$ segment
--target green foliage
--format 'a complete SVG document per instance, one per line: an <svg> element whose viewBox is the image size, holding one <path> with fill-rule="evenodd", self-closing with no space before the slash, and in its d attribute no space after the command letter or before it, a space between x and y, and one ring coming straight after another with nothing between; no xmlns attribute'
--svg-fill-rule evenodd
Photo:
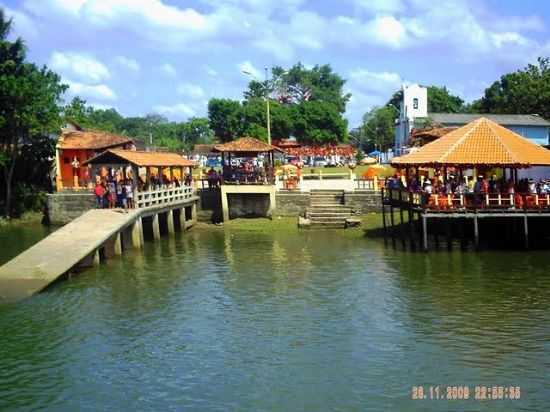
<svg viewBox="0 0 550 412"><path fill-rule="evenodd" d="M364 152L360 149L358 150L357 151L355 157L356 162L359 163L365 158L365 156Z"/></svg>
<svg viewBox="0 0 550 412"><path fill-rule="evenodd" d="M384 151L393 146L395 133L394 129L396 114L396 110L391 106L385 106L381 107L376 107L364 115L361 131L370 150L375 148L379 150Z"/></svg>
<svg viewBox="0 0 550 412"><path fill-rule="evenodd" d="M226 99L211 99L208 108L210 124L217 138L226 142L245 135L267 140L267 133L266 97L270 97L270 118L271 134L275 139L295 136L300 142L319 143L347 141L347 122L342 115L351 95L343 93L344 80L332 70L329 65L317 66L307 70L300 62L287 71L280 67L273 67L272 72L272 79L268 81L252 80L244 93L245 101L241 103Z"/></svg>
<svg viewBox="0 0 550 412"><path fill-rule="evenodd" d="M240 102L227 99L220 99L214 98L209 101L208 106L208 115L210 123L210 126L217 138L224 142L230 141L241 136L243 130L242 113L242 108Z"/></svg>
<svg viewBox="0 0 550 412"><path fill-rule="evenodd" d="M61 96L66 89L60 82L59 76L51 71L46 67L39 68L33 64L26 62L25 48L22 39L12 41L8 40L12 22L6 18L4 12L0 8L0 150L2 161L0 167L4 179L2 183L4 208L6 215L12 215L13 182L15 178L20 183L26 183L31 177L17 174L17 168L26 149L31 148L45 147L51 150L51 146L43 145L45 139L51 134L57 131L60 125L60 111L59 104ZM48 162L54 151L50 151L47 155L36 160L41 163Z"/></svg>
<svg viewBox="0 0 550 412"><path fill-rule="evenodd" d="M509 114L514 113L536 113L545 118L550 119L550 62L548 58L539 57L537 61L537 65L529 64L525 69L521 70L501 76L500 80L494 82L490 87L486 89L483 96L479 102L473 102L479 107L481 112Z"/></svg>

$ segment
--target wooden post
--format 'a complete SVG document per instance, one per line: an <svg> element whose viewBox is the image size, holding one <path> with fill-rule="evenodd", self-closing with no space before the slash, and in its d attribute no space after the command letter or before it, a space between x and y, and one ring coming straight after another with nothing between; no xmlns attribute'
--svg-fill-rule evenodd
<svg viewBox="0 0 550 412"><path fill-rule="evenodd" d="M428 236L427 217L424 215L422 215L422 222L423 242L423 247L424 251L428 251Z"/></svg>
<svg viewBox="0 0 550 412"><path fill-rule="evenodd" d="M476 214L474 217L474 240L475 248L478 249L479 247L479 235L478 218Z"/></svg>
<svg viewBox="0 0 550 412"><path fill-rule="evenodd" d="M404 224L403 205L403 201L402 196L403 192L401 189L399 192L399 197L400 205L399 209L400 217L400 233L402 241L402 245L405 250L406 243L405 245L405 242Z"/></svg>
<svg viewBox="0 0 550 412"><path fill-rule="evenodd" d="M152 217L152 223L153 239L155 240L159 240L160 238L160 234L159 221L158 214L154 214Z"/></svg>
<svg viewBox="0 0 550 412"><path fill-rule="evenodd" d="M525 249L528 249L529 247L529 237L528 222L528 218L526 214L524 216L524 237Z"/></svg>

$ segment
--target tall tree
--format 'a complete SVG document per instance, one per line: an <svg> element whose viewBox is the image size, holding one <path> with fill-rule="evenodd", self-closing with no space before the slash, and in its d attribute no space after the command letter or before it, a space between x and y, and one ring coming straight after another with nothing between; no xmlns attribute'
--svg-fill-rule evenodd
<svg viewBox="0 0 550 412"><path fill-rule="evenodd" d="M376 107L372 109L364 115L361 133L368 149L375 148L384 151L393 146L395 133L394 129L395 125L396 109L391 106L385 106L381 107Z"/></svg>
<svg viewBox="0 0 550 412"><path fill-rule="evenodd" d="M2 172L4 177L5 191L5 214L10 217L12 210L12 190L14 171L21 154L22 147L30 145L36 140L55 132L60 127L60 98L67 87L60 83L60 77L45 67L39 68L33 64L25 62L26 55L23 41L19 38L13 42L7 40L12 26L12 21L6 18L4 12L0 9L0 154Z"/></svg>
<svg viewBox="0 0 550 412"><path fill-rule="evenodd" d="M539 114L546 119L550 119L550 62L548 58L539 57L536 65L530 64L525 68L521 70L501 76L500 80L494 82L490 87L486 89L483 96L480 101L474 103L482 112L491 113L503 113L507 114L516 113Z"/></svg>
<svg viewBox="0 0 550 412"><path fill-rule="evenodd" d="M240 102L227 99L219 99L211 99L208 104L208 115L211 129L214 131L215 136L224 142L230 141L241 136L240 136L243 129L242 118L242 108Z"/></svg>

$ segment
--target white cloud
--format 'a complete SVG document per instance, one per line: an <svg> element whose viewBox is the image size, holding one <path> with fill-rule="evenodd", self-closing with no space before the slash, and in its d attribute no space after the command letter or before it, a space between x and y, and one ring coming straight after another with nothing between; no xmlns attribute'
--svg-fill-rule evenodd
<svg viewBox="0 0 550 412"><path fill-rule="evenodd" d="M353 69L349 75L349 83L365 91L373 92L377 94L389 95L388 100L391 94L400 88L402 84L401 76L397 73L391 72L375 72L364 69Z"/></svg>
<svg viewBox="0 0 550 412"><path fill-rule="evenodd" d="M204 97L205 96L205 92L204 91L200 86L188 83L181 83L183 84L179 84L177 88L177 92L182 95L186 96L192 99L200 99Z"/></svg>
<svg viewBox="0 0 550 412"><path fill-rule="evenodd" d="M51 55L49 63L50 67L61 74L65 77L78 79L85 82L98 83L110 78L110 73L108 69L105 65L94 58L86 54L74 52L64 52L54 51Z"/></svg>
<svg viewBox="0 0 550 412"><path fill-rule="evenodd" d="M115 62L121 67L136 73L140 71L140 66L138 62L136 60L128 58L124 56L118 56L115 58Z"/></svg>
<svg viewBox="0 0 550 412"><path fill-rule="evenodd" d="M87 102L87 105L92 107L97 110L107 110L112 109L117 110L117 108L112 105L108 104L99 103L95 102Z"/></svg>
<svg viewBox="0 0 550 412"><path fill-rule="evenodd" d="M404 25L393 16L384 16L382 17L377 17L369 22L366 26L366 39L372 39L371 41L378 44L385 45L396 48L404 46L409 38L409 35Z"/></svg>
<svg viewBox="0 0 550 412"><path fill-rule="evenodd" d="M179 103L172 106L160 105L154 106L153 109L156 112L170 117L179 118L187 118L192 117L196 115L196 111L187 104L183 103Z"/></svg>
<svg viewBox="0 0 550 412"><path fill-rule="evenodd" d="M117 100L117 96L115 92L105 84L90 85L72 81L68 80L62 81L68 85L69 85L69 93L73 95L78 95L84 97L97 99L102 100L112 101Z"/></svg>
<svg viewBox="0 0 550 412"><path fill-rule="evenodd" d="M160 71L165 75L169 77L175 77L177 76L177 72L175 67L172 65L168 63L164 63L164 64L160 66Z"/></svg>
<svg viewBox="0 0 550 412"><path fill-rule="evenodd" d="M249 61L246 61L242 62L237 65L240 72L245 74L249 74L255 78L255 80L262 80L262 75L261 71L254 67L254 65Z"/></svg>

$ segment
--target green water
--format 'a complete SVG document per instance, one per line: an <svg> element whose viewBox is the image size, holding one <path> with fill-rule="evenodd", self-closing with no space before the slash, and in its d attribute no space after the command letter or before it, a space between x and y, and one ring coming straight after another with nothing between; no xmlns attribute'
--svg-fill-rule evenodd
<svg viewBox="0 0 550 412"><path fill-rule="evenodd" d="M130 252L17 305L0 308L0 410L103 411L138 410L187 411L547 411L550 404L550 264L547 252L513 253L489 252L435 252L428 254L395 251L378 240L348 237L339 232L299 232L263 233L213 228L198 228L181 236L147 244L143 253ZM521 387L521 400L411 400L412 385L448 385L512 385ZM22 235L1 233L2 259L13 252L12 243Z"/></svg>

